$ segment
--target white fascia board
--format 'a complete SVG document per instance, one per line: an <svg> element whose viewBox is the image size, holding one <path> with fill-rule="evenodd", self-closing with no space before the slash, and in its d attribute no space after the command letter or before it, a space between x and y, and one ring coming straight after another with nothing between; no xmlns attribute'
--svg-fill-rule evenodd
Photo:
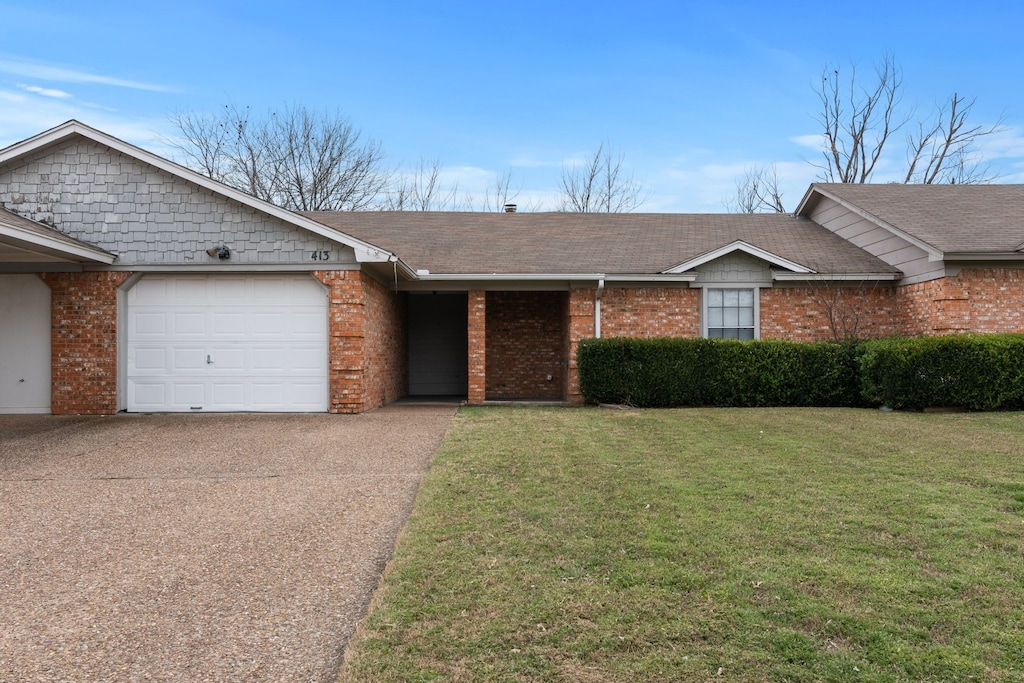
<svg viewBox="0 0 1024 683"><path fill-rule="evenodd" d="M74 134L80 135L124 154L247 206L335 242L353 248L357 262L386 262L392 260L393 254L368 243L255 197L195 172L174 162L113 137L74 119L33 137L0 150L0 165L20 156L60 141Z"/></svg>
<svg viewBox="0 0 1024 683"><path fill-rule="evenodd" d="M815 273L813 269L789 260L740 240L737 240L729 244L705 253L661 272L668 274L676 274L691 270L699 266L736 251L741 251L779 267L785 268L798 273Z"/></svg>
<svg viewBox="0 0 1024 683"><path fill-rule="evenodd" d="M0 222L0 236L8 238L16 242L18 247L30 251L39 250L48 255L72 261L87 261L107 264L111 264L116 260L117 256L99 248L69 242Z"/></svg>
<svg viewBox="0 0 1024 683"><path fill-rule="evenodd" d="M1024 254L1021 250L1011 252L949 252L944 254L946 261L1024 261Z"/></svg>
<svg viewBox="0 0 1024 683"><path fill-rule="evenodd" d="M691 282L696 278L696 274L677 274L663 275L641 274L632 275L628 274L574 273L470 273L441 274L429 273L431 274L415 274L415 279L423 282L440 281L536 281L541 280L564 281L590 281L597 282L603 280L607 282Z"/></svg>
<svg viewBox="0 0 1024 683"><path fill-rule="evenodd" d="M903 273L815 273L807 274L772 271L772 279L777 281L896 281L903 277Z"/></svg>
<svg viewBox="0 0 1024 683"><path fill-rule="evenodd" d="M850 211L920 248L928 253L928 260L933 262L945 260L945 253L928 243L890 224L879 217L819 187L812 185L795 215L800 215L811 194L816 193L823 197L831 199Z"/></svg>

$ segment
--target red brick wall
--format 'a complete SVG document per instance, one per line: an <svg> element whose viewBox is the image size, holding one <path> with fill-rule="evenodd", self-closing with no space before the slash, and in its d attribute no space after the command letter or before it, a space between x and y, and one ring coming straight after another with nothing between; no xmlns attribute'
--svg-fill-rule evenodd
<svg viewBox="0 0 1024 683"><path fill-rule="evenodd" d="M567 348L568 372L565 381L565 397L573 403L583 404L583 397L579 388L579 381L576 354L580 340L594 337L594 321L596 290L592 288L579 288L570 290L567 308L567 331L568 343Z"/></svg>
<svg viewBox="0 0 1024 683"><path fill-rule="evenodd" d="M482 403L486 398L486 314L487 310L486 299L486 292L482 290L470 290L468 294L468 318L467 322L468 346L468 403L477 405Z"/></svg>
<svg viewBox="0 0 1024 683"><path fill-rule="evenodd" d="M363 286L365 318L364 329L364 410L379 406L408 395L408 356L406 314L407 296L391 291L368 275L362 272L361 277Z"/></svg>
<svg viewBox="0 0 1024 683"><path fill-rule="evenodd" d="M404 300L400 295L389 291L369 276L358 271L315 271L314 275L329 287L329 411L333 413L357 413L372 409L405 395L407 356L405 341Z"/></svg>
<svg viewBox="0 0 1024 683"><path fill-rule="evenodd" d="M901 321L900 334L913 335L936 335L965 332L988 333L1024 332L1024 270L1013 268L965 268L956 276L898 287L899 314Z"/></svg>
<svg viewBox="0 0 1024 683"><path fill-rule="evenodd" d="M641 288L605 288L601 302L601 337L683 337L694 338L700 336L700 309L699 290L694 288L645 287Z"/></svg>
<svg viewBox="0 0 1024 683"><path fill-rule="evenodd" d="M564 327L567 295L563 292L488 292L486 296L486 394L488 399L529 398L561 399L564 391L563 372L566 349Z"/></svg>
<svg viewBox="0 0 1024 683"><path fill-rule="evenodd" d="M111 414L117 412L117 288L131 274L126 272L85 272L81 273L47 273L40 276L51 289L51 307L52 327L51 340L52 372L51 409L53 414Z"/></svg>
<svg viewBox="0 0 1024 683"><path fill-rule="evenodd" d="M783 339L797 341L813 341L843 339L850 337L873 338L892 336L898 332L896 296L893 288L884 286L840 288L826 287L760 288L760 338L765 339ZM833 312L834 322L830 322L829 309Z"/></svg>

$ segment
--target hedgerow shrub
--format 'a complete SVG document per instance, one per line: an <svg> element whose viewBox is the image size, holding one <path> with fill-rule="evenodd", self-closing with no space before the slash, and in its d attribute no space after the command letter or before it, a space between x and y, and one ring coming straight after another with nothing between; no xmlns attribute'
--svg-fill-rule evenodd
<svg viewBox="0 0 1024 683"><path fill-rule="evenodd" d="M967 408L973 410L1024 410L1024 335L1016 334L901 338L840 344L829 342L806 343L772 340L742 342L731 340L701 339L593 339L581 341L577 357L581 390L587 402L628 404L643 407L702 406L843 406L886 405L894 408L918 410L935 406Z"/></svg>
<svg viewBox="0 0 1024 683"><path fill-rule="evenodd" d="M935 337L901 338L864 342L861 363L861 379L864 398L896 408L919 409L935 406L960 407L975 410L1024 410L1024 334L999 334L995 335L959 335Z"/></svg>
<svg viewBox="0 0 1024 683"><path fill-rule="evenodd" d="M581 341L577 357L581 390L587 402L622 403L643 407L696 406L858 406L862 400L858 375L858 344L804 343L773 340L741 342L733 340L661 338L656 339L605 338Z"/></svg>

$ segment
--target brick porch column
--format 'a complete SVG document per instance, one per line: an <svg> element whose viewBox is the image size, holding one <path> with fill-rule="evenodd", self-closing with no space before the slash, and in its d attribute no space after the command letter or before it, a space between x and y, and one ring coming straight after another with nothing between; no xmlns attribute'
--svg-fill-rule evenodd
<svg viewBox="0 0 1024 683"><path fill-rule="evenodd" d="M468 296L468 403L474 405L482 404L486 397L486 292L482 290L470 290Z"/></svg>
<svg viewBox="0 0 1024 683"><path fill-rule="evenodd" d="M44 273L40 277L51 288L51 382L51 412L56 415L77 414L112 414L117 412L117 289L131 273L123 272L90 272L68 273Z"/></svg>
<svg viewBox="0 0 1024 683"><path fill-rule="evenodd" d="M569 291L567 330L568 334L567 383L566 399L576 404L582 404L584 400L579 388L579 381L576 354L581 339L594 337L596 288L574 288Z"/></svg>

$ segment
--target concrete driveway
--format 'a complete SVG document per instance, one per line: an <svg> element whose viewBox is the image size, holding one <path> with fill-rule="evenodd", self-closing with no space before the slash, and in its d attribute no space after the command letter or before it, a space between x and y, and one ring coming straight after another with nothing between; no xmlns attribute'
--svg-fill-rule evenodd
<svg viewBox="0 0 1024 683"><path fill-rule="evenodd" d="M344 647L364 613L427 468L455 412L454 406L394 406L355 416L315 415L153 415L98 417L0 416L0 681L330 681L335 679Z"/></svg>

